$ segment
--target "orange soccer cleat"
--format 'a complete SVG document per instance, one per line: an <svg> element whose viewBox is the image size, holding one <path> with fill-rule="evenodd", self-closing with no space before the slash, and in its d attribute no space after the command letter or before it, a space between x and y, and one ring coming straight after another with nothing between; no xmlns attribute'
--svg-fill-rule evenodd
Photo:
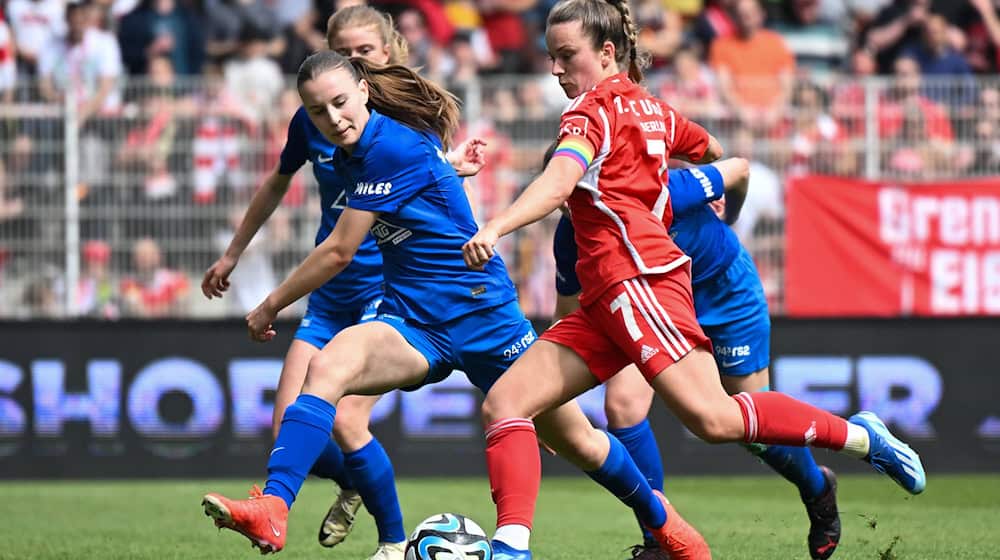
<svg viewBox="0 0 1000 560"><path fill-rule="evenodd" d="M259 548L262 554L280 551L285 545L288 513L288 507L282 499L276 496L264 495L256 483L249 493L251 498L243 500L233 500L216 493L210 493L204 496L202 503L206 515L214 519L216 527L231 529L247 537L253 546Z"/></svg>
<svg viewBox="0 0 1000 560"><path fill-rule="evenodd" d="M663 504L667 513L667 522L659 529L649 528L661 547L672 560L711 560L711 554L709 546L700 533L682 518L676 510L659 491L653 491Z"/></svg>

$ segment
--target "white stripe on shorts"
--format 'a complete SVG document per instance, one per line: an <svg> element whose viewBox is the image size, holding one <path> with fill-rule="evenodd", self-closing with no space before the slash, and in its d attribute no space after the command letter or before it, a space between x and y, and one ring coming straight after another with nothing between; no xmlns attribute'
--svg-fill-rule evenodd
<svg viewBox="0 0 1000 560"><path fill-rule="evenodd" d="M626 281L632 283L632 287L636 291L655 322L662 333L673 343L678 355L678 359L686 354L690 348L685 349L686 343L676 330L672 330L668 327L669 317L666 323L662 317L656 310L654 306L658 305L652 294L643 289L641 285L634 279Z"/></svg>
<svg viewBox="0 0 1000 560"><path fill-rule="evenodd" d="M632 280L627 280L623 283L630 297L633 302L633 306L637 308L645 320L650 329L670 355L676 363L685 352L680 351L680 346L674 338L648 309L646 304L643 300L640 287Z"/></svg>
<svg viewBox="0 0 1000 560"><path fill-rule="evenodd" d="M645 289L652 301L656 309L660 312L662 317L666 322L671 330L682 343L684 349L684 353L689 352L693 349L690 343L676 327L669 316L655 297L655 295L645 277L640 276L639 278L642 285Z"/></svg>

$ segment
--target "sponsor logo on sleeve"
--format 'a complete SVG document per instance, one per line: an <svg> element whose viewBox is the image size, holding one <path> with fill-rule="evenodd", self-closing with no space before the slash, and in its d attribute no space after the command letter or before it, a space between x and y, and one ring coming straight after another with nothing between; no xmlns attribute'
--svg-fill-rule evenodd
<svg viewBox="0 0 1000 560"><path fill-rule="evenodd" d="M564 118L564 119L559 132L559 137L561 138L565 136L586 136L588 128L588 124L589 120L584 116L572 116Z"/></svg>

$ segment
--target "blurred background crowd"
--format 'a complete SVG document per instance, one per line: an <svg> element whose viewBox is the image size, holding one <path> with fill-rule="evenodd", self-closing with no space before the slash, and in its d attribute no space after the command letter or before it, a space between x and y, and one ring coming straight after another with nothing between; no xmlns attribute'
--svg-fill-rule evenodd
<svg viewBox="0 0 1000 560"><path fill-rule="evenodd" d="M276 163L299 100L290 78L306 55L325 46L325 22L336 9L358 2L346 0L5 0L0 8L0 318L240 316L256 304L311 248L318 217L318 196L309 170L299 172L281 208L240 261L233 279L233 292L222 301L204 301L198 288L202 272L223 251L255 187ZM639 44L653 56L646 86L720 138L729 153L752 159L750 198L736 230L756 259L775 313L782 312L783 190L789 176L816 174L914 180L1000 174L1000 0L634 0L632 8L641 29ZM465 116L461 138L477 135L489 141L487 168L475 179L478 218L483 221L509 202L536 172L567 100L551 75L543 39L544 19L554 0L392 0L369 3L390 14L410 46L410 65L451 88L463 101ZM552 222L545 221L508 240L502 249L528 315L547 316L553 307Z"/></svg>

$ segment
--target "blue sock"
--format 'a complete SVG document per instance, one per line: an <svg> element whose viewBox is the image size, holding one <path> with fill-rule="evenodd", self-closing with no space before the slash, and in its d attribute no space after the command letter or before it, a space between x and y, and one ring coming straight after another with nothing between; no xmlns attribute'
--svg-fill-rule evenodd
<svg viewBox="0 0 1000 560"><path fill-rule="evenodd" d="M657 442L647 419L645 419L640 423L630 427L615 429L609 429L610 433L619 439L638 468L653 489L663 492L664 484L664 471ZM645 543L652 543L656 542L653 536L640 521L639 523Z"/></svg>
<svg viewBox="0 0 1000 560"><path fill-rule="evenodd" d="M310 469L322 452L330 438L336 412L335 407L323 399L312 395L300 394L295 402L286 409L278 436L272 449L268 463L268 479L263 493L281 497L290 508Z"/></svg>
<svg viewBox="0 0 1000 560"><path fill-rule="evenodd" d="M759 457L776 472L797 486L803 500L814 499L823 493L826 489L826 480L816 463L810 449L805 447L778 446L774 445L755 453Z"/></svg>
<svg viewBox="0 0 1000 560"><path fill-rule="evenodd" d="M666 521L666 513L661 503L653 493L650 484L629 455L624 446L613 434L607 434L610 442L610 450L606 461L598 470L587 472L588 476L603 486L624 503L632 508L640 522L647 526L657 528L662 526Z"/></svg>
<svg viewBox="0 0 1000 560"><path fill-rule="evenodd" d="M380 542L397 543L405 541L406 537L401 510L396 491L393 467L384 449L374 437L370 442L357 451L346 453L345 460L349 475L366 508L375 520Z"/></svg>
<svg viewBox="0 0 1000 560"><path fill-rule="evenodd" d="M312 467L310 473L322 478L333 480L342 490L353 490L354 486L351 482L346 468L344 454L333 438L330 438L327 443L323 451Z"/></svg>

